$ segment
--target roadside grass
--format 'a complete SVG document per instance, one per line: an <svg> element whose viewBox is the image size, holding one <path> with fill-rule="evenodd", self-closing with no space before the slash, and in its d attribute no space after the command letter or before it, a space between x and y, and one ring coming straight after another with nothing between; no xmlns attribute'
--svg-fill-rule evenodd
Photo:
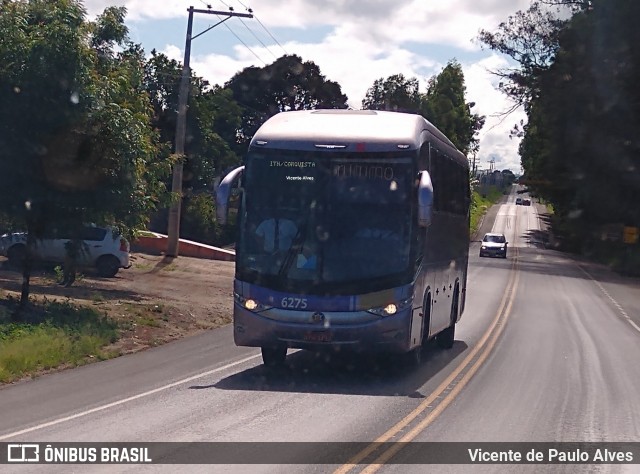
<svg viewBox="0 0 640 474"><path fill-rule="evenodd" d="M17 308L18 303L15 298L8 297L0 301L0 383L6 383L18 380L29 375L33 376L44 371L64 365L71 366L82 365L92 360L102 360L117 356L118 353L103 351L103 347L118 340L117 324L93 308L74 305L69 302L43 301L32 301L23 322L11 322L11 315Z"/></svg>
<svg viewBox="0 0 640 474"><path fill-rule="evenodd" d="M127 302L119 306L118 310L109 315L111 319L118 321L119 328L126 331L134 331L137 326L152 328L160 328L162 325L170 320L170 309L166 308L162 303L131 303Z"/></svg>
<svg viewBox="0 0 640 474"><path fill-rule="evenodd" d="M476 234L482 218L485 214L491 205L498 201L503 194L497 187L491 186L485 196L481 195L477 190L473 190L472 195L471 216L470 229L471 235Z"/></svg>
<svg viewBox="0 0 640 474"><path fill-rule="evenodd" d="M142 270L149 270L153 269L153 265L149 263L143 262L141 263L134 263L133 266L134 268Z"/></svg>

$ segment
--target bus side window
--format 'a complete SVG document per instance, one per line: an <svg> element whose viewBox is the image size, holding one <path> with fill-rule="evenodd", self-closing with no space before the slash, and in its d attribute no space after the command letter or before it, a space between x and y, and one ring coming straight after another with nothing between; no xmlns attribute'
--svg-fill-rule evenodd
<svg viewBox="0 0 640 474"><path fill-rule="evenodd" d="M443 188L444 184L441 179L442 165L442 154L437 149L433 148L431 150L431 159L430 174L433 186L434 198L434 211L439 212L444 211L442 199L443 197Z"/></svg>
<svg viewBox="0 0 640 474"><path fill-rule="evenodd" d="M430 173L430 151L431 147L429 142L425 142L421 147L419 155L418 164L420 170L426 170Z"/></svg>

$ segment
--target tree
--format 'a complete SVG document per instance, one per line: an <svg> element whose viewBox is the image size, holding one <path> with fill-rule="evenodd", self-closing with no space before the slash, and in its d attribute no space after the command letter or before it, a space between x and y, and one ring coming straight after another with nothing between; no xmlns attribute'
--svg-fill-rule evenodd
<svg viewBox="0 0 640 474"><path fill-rule="evenodd" d="M536 96L537 90L536 81L540 74L549 67L553 60L559 47L559 35L566 24L566 20L560 19L557 14L545 6L543 1L532 1L531 6L525 11L519 11L500 24L496 32L490 32L484 29L480 31L479 40L489 48L509 56L518 66L506 68L493 72L502 79L499 86L502 91L514 101L514 109L521 106L527 107L532 98ZM563 0L550 0L555 4L561 4Z"/></svg>
<svg viewBox="0 0 640 474"><path fill-rule="evenodd" d="M367 90L365 97L362 102L362 108L368 110L386 110L411 113L420 113L421 94L419 92L419 81L415 78L406 79L403 74L397 74L388 77L387 79L381 78L376 80L372 86Z"/></svg>
<svg viewBox="0 0 640 474"><path fill-rule="evenodd" d="M238 165L243 148L237 142L237 131L241 125L241 108L235 101L230 90L217 86L210 87L207 81L192 73L189 96L183 179L183 190L181 236L209 243L215 243L218 237L217 232L209 232L216 225L212 216L216 212L202 212L206 198L211 199L213 182L229 168ZM145 65L145 87L149 94L154 111L152 124L158 130L167 150L175 149L174 140L176 124L179 85L182 66L177 62L154 50ZM155 216L152 227L162 230L167 228L167 213L165 209ZM205 198L201 199L201 193Z"/></svg>
<svg viewBox="0 0 640 474"><path fill-rule="evenodd" d="M117 226L129 237L134 229L143 226L149 213L158 203L164 190L159 179L170 171L170 162L158 157L157 136L150 127L151 109L142 83L144 58L140 48L127 42L127 30L124 24L125 8L106 8L95 22L86 21L85 10L78 0L29 1L0 3L0 29L4 34L0 46L0 146L0 188L4 190L0 211L28 231L27 259L23 267L22 308L27 304L29 295L30 253L38 238L55 228L78 232L84 222Z"/></svg>
<svg viewBox="0 0 640 474"><path fill-rule="evenodd" d="M282 111L318 109L318 108L339 109L347 109L347 98L342 92L339 84L326 79L316 64L310 61L304 62L298 55L284 55L271 64L262 68L248 67L233 76L224 86L232 90L233 98L241 105L243 112L242 122L239 132L240 142L246 146L259 127L270 117Z"/></svg>
<svg viewBox="0 0 640 474"><path fill-rule="evenodd" d="M555 34L554 56L549 56L548 64L530 73L530 84L535 85L526 103L528 122L521 131L523 138L520 147L520 154L530 188L553 204L556 216L556 231L561 231L575 249L580 249L591 240L595 230L606 223L625 223L629 225L640 225L640 212L634 204L640 188L640 149L636 137L640 121L640 94L636 85L640 79L640 55L635 45L640 41L640 35L635 20L640 13L640 5L630 0L595 0L591 2L576 2L570 19L560 24Z"/></svg>
<svg viewBox="0 0 640 474"><path fill-rule="evenodd" d="M239 155L243 150L238 147L236 137L241 121L241 109L233 99L231 92L216 85L212 87L202 78L192 74L189 95L189 109L187 119L185 176L190 174L190 165L202 170L211 170L199 175L200 179L210 185L214 175L218 175L227 167L239 162ZM175 133L179 87L182 66L176 60L171 60L166 56L153 50L149 59L145 65L145 88L149 94L154 111L153 125L159 132L162 139L172 150Z"/></svg>
<svg viewBox="0 0 640 474"><path fill-rule="evenodd" d="M461 152L466 155L477 150L479 144L477 134L484 124L485 117L471 113L471 108L476 104L465 102L466 90L464 84L464 76L460 64L455 61L450 61L440 74L431 78L426 93L419 93L419 81L415 78L406 79L402 74L398 74L376 80L368 90L362 102L363 109L376 110L386 110L419 114L423 116L443 132Z"/></svg>
<svg viewBox="0 0 640 474"><path fill-rule="evenodd" d="M427 91L423 96L421 103L421 114L442 131L463 154L467 155L471 152L477 152L479 145L477 134L484 125L485 117L470 112L476 103L466 101L466 89L464 83L464 75L460 64L456 60L451 60L439 75L430 78Z"/></svg>

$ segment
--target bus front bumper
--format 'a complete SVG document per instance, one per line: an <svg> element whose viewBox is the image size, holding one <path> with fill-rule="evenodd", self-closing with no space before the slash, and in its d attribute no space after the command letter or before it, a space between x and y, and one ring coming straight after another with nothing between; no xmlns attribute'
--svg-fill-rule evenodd
<svg viewBox="0 0 640 474"><path fill-rule="evenodd" d="M408 308L392 316L378 317L373 320L348 324L349 313L340 313L340 324L331 324L330 320L323 323L309 323L286 321L272 319L250 311L236 304L234 308L234 339L237 346L262 347L285 346L292 348L319 350L324 349L404 353L409 350L412 309Z"/></svg>

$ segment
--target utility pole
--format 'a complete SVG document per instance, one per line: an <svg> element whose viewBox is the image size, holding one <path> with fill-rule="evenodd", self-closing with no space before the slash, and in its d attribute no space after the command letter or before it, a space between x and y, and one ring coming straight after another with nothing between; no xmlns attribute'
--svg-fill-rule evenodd
<svg viewBox="0 0 640 474"><path fill-rule="evenodd" d="M177 160L174 166L172 180L172 192L176 197L169 210L168 229L168 244L166 256L173 257L178 257L180 221L180 216L182 197L183 168L187 107L190 82L190 62L191 42L198 37L232 17L254 18L251 13L235 13L232 8L227 12L197 9L190 5L189 10L183 66L179 90L175 143L175 153ZM194 13L213 14L226 17L193 37L192 35L193 17Z"/></svg>

